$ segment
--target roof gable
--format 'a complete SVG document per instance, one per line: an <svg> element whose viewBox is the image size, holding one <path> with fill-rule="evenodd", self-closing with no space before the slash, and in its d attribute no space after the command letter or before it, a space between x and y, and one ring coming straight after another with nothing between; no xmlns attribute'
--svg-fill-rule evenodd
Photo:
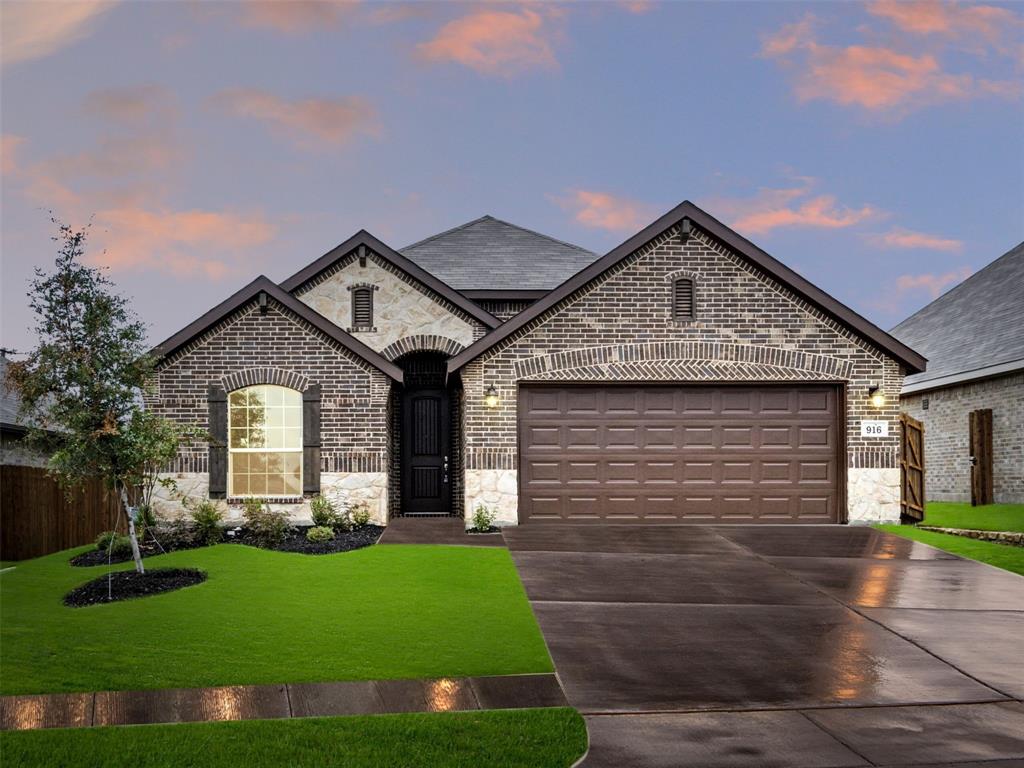
<svg viewBox="0 0 1024 768"><path fill-rule="evenodd" d="M681 225L687 220L785 286L790 290L844 326L900 362L912 373L925 370L926 359L904 344L835 299L689 201L685 201L647 227L570 278L537 302L454 357L449 360L449 373L455 372L551 309L564 299L581 289L662 233Z"/></svg>
<svg viewBox="0 0 1024 768"><path fill-rule="evenodd" d="M159 360L165 359L250 302L263 293L355 355L397 382L403 382L403 371L375 351L284 290L268 278L261 275L240 290L171 337L150 351Z"/></svg>
<svg viewBox="0 0 1024 768"><path fill-rule="evenodd" d="M365 230L360 231L281 283L281 288L289 293L294 292L360 248L367 249L405 273L434 293L440 296L487 327L493 329L502 322L434 275L388 246Z"/></svg>
<svg viewBox="0 0 1024 768"><path fill-rule="evenodd" d="M490 290L497 291L550 290L597 259L597 255L583 248L487 215L400 249L404 256L459 290L466 291Z"/></svg>
<svg viewBox="0 0 1024 768"><path fill-rule="evenodd" d="M890 333L905 343L918 349L930 359L927 372L907 377L905 387L915 387L927 382L954 376L959 380L985 375L985 369L1017 362L1024 368L1024 309L1022 305L1022 287L1024 283L1024 241L897 325Z"/></svg>

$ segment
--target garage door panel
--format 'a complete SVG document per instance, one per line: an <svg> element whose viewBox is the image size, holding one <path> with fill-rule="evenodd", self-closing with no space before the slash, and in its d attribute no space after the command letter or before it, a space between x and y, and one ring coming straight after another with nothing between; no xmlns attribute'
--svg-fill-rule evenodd
<svg viewBox="0 0 1024 768"><path fill-rule="evenodd" d="M838 389L828 385L754 386L536 386L524 385L521 395L520 458L520 507L522 520L638 520L649 522L832 522L838 520L840 427L837 423Z"/></svg>

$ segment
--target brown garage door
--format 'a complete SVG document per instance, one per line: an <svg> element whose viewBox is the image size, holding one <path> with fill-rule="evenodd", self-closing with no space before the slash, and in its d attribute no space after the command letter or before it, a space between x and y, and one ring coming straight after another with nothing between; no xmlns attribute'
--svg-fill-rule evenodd
<svg viewBox="0 0 1024 768"><path fill-rule="evenodd" d="M519 394L520 521L583 521L827 523L839 521L839 448L842 442L837 387L829 385L737 386L578 385L574 386L523 385Z"/></svg>

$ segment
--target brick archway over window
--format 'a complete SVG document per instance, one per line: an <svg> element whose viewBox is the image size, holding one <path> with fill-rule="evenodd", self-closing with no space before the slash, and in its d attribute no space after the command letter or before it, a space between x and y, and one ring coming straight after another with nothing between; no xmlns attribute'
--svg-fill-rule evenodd
<svg viewBox="0 0 1024 768"><path fill-rule="evenodd" d="M402 356L414 352L429 351L438 352L450 357L460 352L464 349L463 345L449 338L437 335L413 335L399 339L381 350L380 354L386 359L393 362Z"/></svg>
<svg viewBox="0 0 1024 768"><path fill-rule="evenodd" d="M222 377L221 382L225 391L230 392L244 387L258 385L277 385L299 391L305 391L310 386L311 382L307 376L291 371L270 367L259 367L233 372Z"/></svg>

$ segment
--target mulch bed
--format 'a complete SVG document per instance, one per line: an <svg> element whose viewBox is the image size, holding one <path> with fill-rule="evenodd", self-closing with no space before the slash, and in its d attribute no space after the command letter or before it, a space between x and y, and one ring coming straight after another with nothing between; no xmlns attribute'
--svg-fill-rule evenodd
<svg viewBox="0 0 1024 768"><path fill-rule="evenodd" d="M108 575L103 575L76 588L66 594L63 601L67 607L81 607L148 596L173 591L204 582L207 578L206 573L198 569L186 568L165 568L149 570L144 574L140 574L133 570L110 573L108 587Z"/></svg>
<svg viewBox="0 0 1024 768"><path fill-rule="evenodd" d="M466 533L472 535L483 535L500 533L501 529L499 527L491 526L485 530L474 528L467 529Z"/></svg>
<svg viewBox="0 0 1024 768"><path fill-rule="evenodd" d="M281 551L318 555L351 551L375 544L384 530L381 526L371 524L348 531L337 531L334 538L326 542L311 542L306 539L306 532L310 526L297 526L289 531L280 545L269 547L263 545L245 527L228 529L222 543L236 543ZM147 535L146 541L140 542L140 552L143 558L170 552L197 548L205 545L189 536L176 536L166 531L157 531L157 536L163 549ZM70 559L71 566L88 567L108 564L107 549L87 551ZM114 564L132 561L131 552L111 555L109 562Z"/></svg>
<svg viewBox="0 0 1024 768"><path fill-rule="evenodd" d="M296 527L289 531L281 544L271 547L263 547L279 551L292 552L315 555L330 554L355 550L375 544L384 531L383 527L371 524L348 531L336 531L334 539L324 542L311 542L305 537L309 527ZM233 536L228 536L225 541L260 547L260 543L247 529L243 528Z"/></svg>

